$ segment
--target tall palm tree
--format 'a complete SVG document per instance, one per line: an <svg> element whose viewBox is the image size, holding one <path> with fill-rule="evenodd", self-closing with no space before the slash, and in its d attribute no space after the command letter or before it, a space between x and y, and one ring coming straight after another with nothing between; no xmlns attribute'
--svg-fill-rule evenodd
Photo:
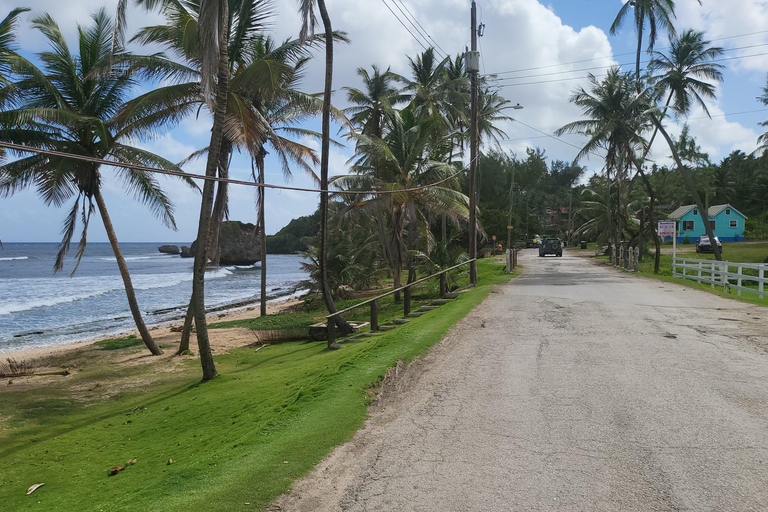
<svg viewBox="0 0 768 512"><path fill-rule="evenodd" d="M358 68L357 73L363 80L364 90L345 86L348 96L348 101L353 104L344 111L349 116L352 123L359 128L359 133L369 137L382 138L385 131L390 129L386 125L388 117L387 113L391 111L397 103L407 101L407 96L392 82L405 80L402 77L393 73L388 68L383 74L377 66L372 65L373 75L369 74L365 68ZM394 268L396 264L391 245L386 234L387 230L387 214L379 208L373 214L377 231L380 252L383 258L388 264L390 268ZM395 297L396 302L400 300L398 291ZM378 177L379 173L376 169L373 174Z"/></svg>
<svg viewBox="0 0 768 512"><path fill-rule="evenodd" d="M610 34L615 35L633 8L633 19L637 36L636 63L635 78L638 85L641 76L640 66L643 38L646 25L648 26L648 51L652 52L658 36L658 29L664 29L670 34L674 34L675 30L672 20L675 16L675 4L673 0L631 0L623 4L610 28Z"/></svg>
<svg viewBox="0 0 768 512"><path fill-rule="evenodd" d="M601 82L590 74L591 91L581 88L572 96L571 101L581 107L587 119L570 123L555 131L558 135L566 133L577 133L587 135L589 139L577 156L576 161L600 149L605 152L606 172L609 180L612 176L616 186L617 201L614 219L614 243L618 243L624 228L620 221L626 216L621 214L622 188L628 177L630 168L637 165L638 154L643 152L647 144L642 135L649 127L649 121L646 113L651 106L649 95L637 91L634 86L634 75L622 73L618 66L610 69Z"/></svg>
<svg viewBox="0 0 768 512"><path fill-rule="evenodd" d="M323 23L325 43L325 71L322 116L322 130L320 175L320 211L321 215L319 261L322 295L326 308L330 314L338 312L328 283L327 268L327 241L329 198L328 184L329 180L328 174L330 143L330 124L333 69L333 43L334 35L325 0L299 0L299 8L302 18L302 26L299 40L305 41L313 35L315 26L317 22L314 12L314 6L317 5ZM344 334L351 332L351 326L339 315L335 315L336 327ZM334 345L329 336L329 349Z"/></svg>
<svg viewBox="0 0 768 512"><path fill-rule="evenodd" d="M155 121L151 116L123 119L117 114L136 83L140 68L134 64L130 55L113 51L113 23L102 8L93 17L93 26L78 31L79 55L73 55L56 22L47 13L34 18L31 24L47 38L51 50L38 54L44 66L42 70L25 60L16 61L13 71L19 79L6 87L2 94L11 107L0 114L3 133L23 131L31 136L29 143L39 147L84 156L179 170L172 163L150 152L128 145L126 141L145 137ZM144 342L154 355L163 354L143 322L127 268L101 191L102 183L100 164L63 157L38 154L21 158L0 167L0 194L7 196L34 184L45 203L60 206L74 197L74 202L65 221L62 240L54 267L55 272L61 271L79 216L84 224L76 257L78 265L86 246L87 230L95 201L117 261L132 315ZM151 209L167 226L175 228L172 205L152 175L144 171L118 168L118 173L127 189Z"/></svg>

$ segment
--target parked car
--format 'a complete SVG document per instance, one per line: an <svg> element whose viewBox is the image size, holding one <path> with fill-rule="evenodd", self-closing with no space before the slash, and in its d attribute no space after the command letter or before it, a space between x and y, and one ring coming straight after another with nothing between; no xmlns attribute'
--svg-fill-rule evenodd
<svg viewBox="0 0 768 512"><path fill-rule="evenodd" d="M557 238L545 238L539 248L539 257L543 257L547 254L554 254L559 257L562 257L562 241Z"/></svg>
<svg viewBox="0 0 768 512"><path fill-rule="evenodd" d="M714 252L712 245L708 236L704 235L699 237L698 241L696 243L696 253L703 253L707 252L709 253ZM722 245L718 237L715 236L714 239L717 246L721 248Z"/></svg>

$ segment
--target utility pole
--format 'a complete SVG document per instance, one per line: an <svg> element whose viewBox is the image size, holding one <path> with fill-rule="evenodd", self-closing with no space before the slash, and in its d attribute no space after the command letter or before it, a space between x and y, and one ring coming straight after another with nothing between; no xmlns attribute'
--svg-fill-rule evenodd
<svg viewBox="0 0 768 512"><path fill-rule="evenodd" d="M477 50L477 34L476 5L474 0L471 5L471 50L468 54L466 61L471 80L471 116L470 139L470 173L469 196L469 245L470 271L470 283L475 286L477 279L477 267L476 263L477 251L477 218L476 214L477 206L476 189L477 185L478 161L477 120L478 113L477 98L479 63L479 54Z"/></svg>

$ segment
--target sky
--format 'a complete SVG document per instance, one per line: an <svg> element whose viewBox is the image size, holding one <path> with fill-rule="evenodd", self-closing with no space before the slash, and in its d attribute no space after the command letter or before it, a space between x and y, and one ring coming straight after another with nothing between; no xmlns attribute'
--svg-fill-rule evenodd
<svg viewBox="0 0 768 512"><path fill-rule="evenodd" d="M579 135L553 136L553 132L567 123L580 119L582 113L569 100L576 88L588 86L587 74L599 76L616 63L633 71L637 38L629 19L615 36L608 31L623 0L477 0L478 22L486 25L479 41L482 74L496 75L500 95L524 109L508 111L515 119L500 126L507 135L498 142L501 148L524 158L527 146L542 148L549 158L572 162L584 141ZM756 99L766 85L768 66L768 0L682 0L677 0L675 25L679 33L688 28L704 31L711 42L726 49L718 62L724 66L724 82L717 87L717 98L708 102L711 119L698 109L669 129L676 135L685 120L701 149L716 163L735 150L753 152L757 137L766 130L758 124L768 119L768 109ZM470 0L326 0L334 29L347 32L351 44L335 46L334 105L347 107L344 87L361 87L356 69L373 65L409 76L408 59L432 45L440 55L456 56L470 45ZM196 237L200 196L178 181L161 177L160 182L174 203L178 231L168 229L133 198L125 195L111 170L103 169L105 198L119 241L189 244ZM32 189L0 200L0 241L11 242L58 242L67 208L47 207ZM74 41L78 23L87 27L92 13L102 6L112 13L118 0L81 0L72 3L55 0L0 0L0 17L15 7L30 7L33 13L23 16L18 41L26 57L45 49L43 36L29 28L30 15L48 12L59 24L69 41ZM205 112L141 145L172 161L179 161L209 142L212 119ZM272 235L296 217L313 213L320 201L317 193L268 190L266 196L266 232ZM277 40L297 36L300 24L296 0L274 0L275 13L270 29ZM230 219L256 223L255 187L233 186L230 193ZM266 181L273 184L315 188L309 177L298 171L287 181L279 164L268 157ZM129 4L128 33L161 21L159 16ZM321 54L310 66L302 88L307 92L322 92L324 67ZM348 147L331 149L330 175L346 174L354 150ZM234 157L230 174L236 179L250 180L250 163L246 158ZM89 242L106 242L106 232L95 218L89 228ZM660 136L649 158L663 164L670 162ZM604 165L598 156L579 162L595 173ZM189 172L204 173L204 159L184 167ZM659 51L668 47L667 34L660 34L656 46ZM305 143L319 150L319 143L309 139ZM319 120L308 124L310 128L319 129Z"/></svg>

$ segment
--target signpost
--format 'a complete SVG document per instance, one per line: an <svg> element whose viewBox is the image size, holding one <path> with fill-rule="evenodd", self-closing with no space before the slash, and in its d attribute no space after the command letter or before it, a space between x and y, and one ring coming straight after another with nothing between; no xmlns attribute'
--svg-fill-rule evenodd
<svg viewBox="0 0 768 512"><path fill-rule="evenodd" d="M657 232L659 237L664 238L671 235L673 242L673 270L674 268L674 261L676 257L676 221L658 221L658 227Z"/></svg>

